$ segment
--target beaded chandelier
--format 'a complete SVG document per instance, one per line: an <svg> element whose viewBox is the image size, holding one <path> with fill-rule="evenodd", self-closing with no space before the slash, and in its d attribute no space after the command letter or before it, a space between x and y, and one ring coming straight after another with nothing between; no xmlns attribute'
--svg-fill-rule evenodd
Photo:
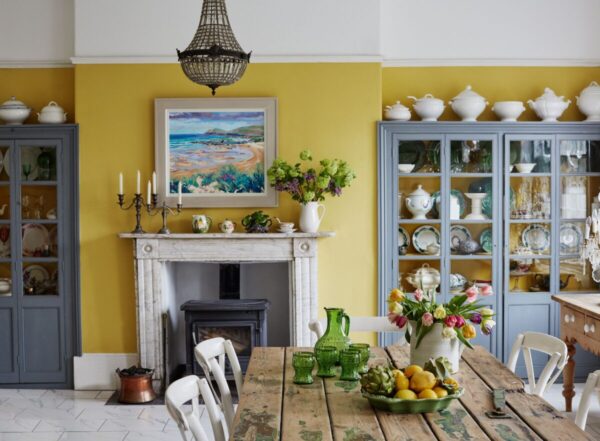
<svg viewBox="0 0 600 441"><path fill-rule="evenodd" d="M177 50L178 58L182 68L187 77L194 82L211 88L214 96L217 88L224 85L230 85L238 81L243 75L249 62L251 53L245 53L234 36L227 14L225 0L204 0L199 24L195 36L184 52Z"/></svg>

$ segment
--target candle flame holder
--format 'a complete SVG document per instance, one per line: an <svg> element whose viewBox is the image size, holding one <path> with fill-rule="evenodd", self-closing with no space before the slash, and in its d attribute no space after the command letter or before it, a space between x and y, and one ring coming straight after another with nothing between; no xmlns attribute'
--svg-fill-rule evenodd
<svg viewBox="0 0 600 441"><path fill-rule="evenodd" d="M144 205L144 199L141 193L135 193L133 198L130 204L125 205L125 194L118 194L118 203L121 209L126 211L132 208L136 209L135 210L136 216L136 224L132 234L144 234L145 232L141 225L141 215L142 209Z"/></svg>
<svg viewBox="0 0 600 441"><path fill-rule="evenodd" d="M158 199L157 194L152 194L152 204L147 204L147 211L150 216L155 216L161 213L162 219L162 225L161 229L156 234L165 234L167 235L171 233L167 226L167 220L169 215L177 215L181 212L182 204L177 203L176 207L169 207L165 201L158 207Z"/></svg>

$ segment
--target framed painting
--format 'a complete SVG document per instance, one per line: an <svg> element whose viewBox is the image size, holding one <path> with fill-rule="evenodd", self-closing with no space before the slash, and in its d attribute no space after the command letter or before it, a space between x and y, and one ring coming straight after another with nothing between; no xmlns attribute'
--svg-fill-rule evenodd
<svg viewBox="0 0 600 441"><path fill-rule="evenodd" d="M155 156L157 176L157 192L161 201L176 205L180 184L184 207L275 207L278 202L277 192L269 185L266 172L276 156L277 98L225 98L187 99L155 99Z"/></svg>

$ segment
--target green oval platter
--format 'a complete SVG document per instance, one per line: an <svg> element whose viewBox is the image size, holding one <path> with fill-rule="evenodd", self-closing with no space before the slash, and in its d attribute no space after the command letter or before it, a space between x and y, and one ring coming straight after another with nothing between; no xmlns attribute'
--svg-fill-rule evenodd
<svg viewBox="0 0 600 441"><path fill-rule="evenodd" d="M451 401L458 398L463 395L464 389L460 388L455 393L443 398L433 399L424 399L408 400L388 397L380 395L375 395L364 392L362 394L370 403L374 408L387 411L392 413L405 414L428 413L440 411L445 409L450 405Z"/></svg>

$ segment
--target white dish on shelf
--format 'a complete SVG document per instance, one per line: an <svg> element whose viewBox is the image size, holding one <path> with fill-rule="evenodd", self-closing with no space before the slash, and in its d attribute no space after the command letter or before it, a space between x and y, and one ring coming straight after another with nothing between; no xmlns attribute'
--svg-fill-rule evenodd
<svg viewBox="0 0 600 441"><path fill-rule="evenodd" d="M583 240L583 235L581 229L577 224L571 223L563 223L560 228L560 248L561 254L574 254L578 253Z"/></svg>
<svg viewBox="0 0 600 441"><path fill-rule="evenodd" d="M429 225L425 225L416 229L412 236L412 240L413 246L418 253L423 254L430 255L429 247L431 246L432 248L437 247L439 251L440 243L440 234L438 230L434 227Z"/></svg>
<svg viewBox="0 0 600 441"><path fill-rule="evenodd" d="M457 237L459 241L464 241L472 239L471 233L469 229L462 225L453 225L450 229L450 247L452 252L457 252L456 248L453 244L454 242L452 238Z"/></svg>
<svg viewBox="0 0 600 441"><path fill-rule="evenodd" d="M35 257L37 251L43 251L46 246L50 249L50 235L46 227L41 224L30 223L23 226L22 240L23 254L24 257Z"/></svg>
<svg viewBox="0 0 600 441"><path fill-rule="evenodd" d="M514 164L516 168L519 173L531 173L537 164L535 163L517 163L515 164Z"/></svg>
<svg viewBox="0 0 600 441"><path fill-rule="evenodd" d="M522 113L526 110L524 105L522 101L500 101L493 104L492 110L502 122L516 122Z"/></svg>
<svg viewBox="0 0 600 441"><path fill-rule="evenodd" d="M398 164L398 171L402 173L409 173L413 171L415 167L415 164Z"/></svg>
<svg viewBox="0 0 600 441"><path fill-rule="evenodd" d="M541 224L529 224L523 231L521 237L524 246L529 247L533 253L538 253L549 250L550 244L550 232L546 226Z"/></svg>
<svg viewBox="0 0 600 441"><path fill-rule="evenodd" d="M49 272L43 266L37 265L30 265L25 267L23 271L23 282L25 288L35 288L35 284L43 286L50 280ZM34 281L36 282L34 285Z"/></svg>

